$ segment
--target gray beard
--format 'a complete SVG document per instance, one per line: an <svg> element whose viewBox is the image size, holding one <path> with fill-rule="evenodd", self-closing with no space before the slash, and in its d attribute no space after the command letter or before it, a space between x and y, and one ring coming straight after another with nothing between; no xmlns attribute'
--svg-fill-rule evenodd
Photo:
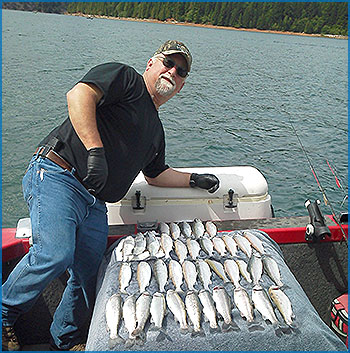
<svg viewBox="0 0 350 353"><path fill-rule="evenodd" d="M156 82L155 85L156 92L160 95L165 97L169 96L173 93L175 89L175 85L173 85L166 80L160 77L159 77Z"/></svg>

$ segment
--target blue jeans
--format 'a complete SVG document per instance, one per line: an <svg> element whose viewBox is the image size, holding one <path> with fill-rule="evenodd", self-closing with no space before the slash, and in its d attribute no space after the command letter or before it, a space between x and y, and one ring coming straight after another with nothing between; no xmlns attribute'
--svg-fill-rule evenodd
<svg viewBox="0 0 350 353"><path fill-rule="evenodd" d="M34 156L30 163L23 180L23 189L24 197L29 207L32 226L33 245L10 274L2 289L2 312L3 326L13 326L18 317L29 310L49 283L68 270L70 276L60 303L55 312L50 330L54 342L60 349L68 349L79 341L80 335L79 329L86 322L95 299L95 287L97 272L106 248L108 231L107 214L105 203L98 200L88 192L74 176L74 169L71 173L47 159Z"/></svg>

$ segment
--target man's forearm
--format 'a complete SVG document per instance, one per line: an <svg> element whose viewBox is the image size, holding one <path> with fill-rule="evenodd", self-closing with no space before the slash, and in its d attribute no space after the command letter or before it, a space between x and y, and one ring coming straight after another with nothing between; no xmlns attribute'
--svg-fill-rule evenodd
<svg viewBox="0 0 350 353"><path fill-rule="evenodd" d="M145 176L146 181L151 185L163 187L189 187L189 184L191 173L186 173L174 170L175 169L169 168L168 168L160 174L155 178L150 178Z"/></svg>

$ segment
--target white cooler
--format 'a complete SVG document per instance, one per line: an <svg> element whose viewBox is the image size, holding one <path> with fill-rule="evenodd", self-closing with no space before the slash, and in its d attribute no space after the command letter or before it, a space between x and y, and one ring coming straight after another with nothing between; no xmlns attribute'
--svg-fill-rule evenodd
<svg viewBox="0 0 350 353"><path fill-rule="evenodd" d="M107 203L109 225L128 224L134 224L146 222L169 222L192 221L196 217L203 221L210 220L235 220L268 218L272 217L271 198L268 192L268 186L265 178L256 168L249 166L234 166L232 167L219 167L173 168L177 170L192 173L209 173L214 174L220 179L220 188L212 194L203 189L195 188L167 188L148 185L142 173L139 174L123 199L115 203Z"/></svg>

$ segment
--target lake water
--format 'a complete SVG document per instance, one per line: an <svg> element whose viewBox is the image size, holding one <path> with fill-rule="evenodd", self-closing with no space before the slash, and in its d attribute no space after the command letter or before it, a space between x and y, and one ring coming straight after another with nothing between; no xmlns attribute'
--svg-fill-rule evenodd
<svg viewBox="0 0 350 353"><path fill-rule="evenodd" d="M142 74L148 59L164 40L177 39L187 44L194 58L192 71L181 93L161 107L160 114L166 132L168 164L174 167L252 165L259 169L267 179L276 216L308 215L303 202L323 198L289 122L290 117L303 143L312 163L336 213L347 210L347 205L341 206L342 200L347 193L348 147L348 44L347 40L249 32L102 19L89 20L81 17L2 10L2 199L2 227L15 227L18 219L29 215L21 193L21 179L38 142L67 116L65 93L92 67L103 62L116 61L129 64ZM343 190L338 188L326 161L330 162L342 182ZM330 209L322 203L321 208L324 214L330 213Z"/></svg>

